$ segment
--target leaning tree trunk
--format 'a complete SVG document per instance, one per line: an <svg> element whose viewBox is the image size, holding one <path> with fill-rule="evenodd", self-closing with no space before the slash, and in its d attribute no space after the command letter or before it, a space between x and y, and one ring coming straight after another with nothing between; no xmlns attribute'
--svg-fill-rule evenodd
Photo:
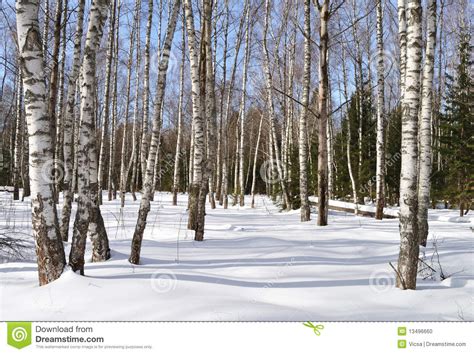
<svg viewBox="0 0 474 354"><path fill-rule="evenodd" d="M377 85L377 127L376 150L376 205L375 218L379 220L383 220L383 211L385 203L385 193L384 189L385 181L385 117L384 82L384 68L383 21L383 15L382 0L378 0L377 7L377 48L378 52L377 61L377 76L378 80Z"/></svg>
<svg viewBox="0 0 474 354"><path fill-rule="evenodd" d="M305 222L310 220L310 209L308 195L308 173L307 169L308 157L308 146L306 137L307 127L307 117L309 101L310 80L311 74L311 27L310 0L305 0L304 5L305 10L304 35L304 57L303 80L302 105L300 113L299 128L299 160L300 176L299 176L301 207L301 221Z"/></svg>
<svg viewBox="0 0 474 354"><path fill-rule="evenodd" d="M421 0L410 0L407 5L407 62L405 95L402 104L402 126L400 200L400 214L399 218L401 243L398 262L397 287L404 289L415 289L419 251L419 246L417 217L418 205L417 194L418 134L418 115L420 103L420 75L422 55L422 27L421 23L422 13Z"/></svg>
<svg viewBox="0 0 474 354"><path fill-rule="evenodd" d="M328 161L327 138L327 130L328 118L327 99L329 82L328 73L328 45L329 37L328 32L329 10L329 0L324 0L322 5L319 9L320 13L320 48L319 69L320 77L318 97L319 117L318 148L318 217L317 222L318 226L323 226L327 225L328 207Z"/></svg>
<svg viewBox="0 0 474 354"><path fill-rule="evenodd" d="M20 59L20 68L22 72L25 108L27 120L29 141L29 171L31 190L32 216L32 229L35 240L39 279L39 284L44 285L59 278L65 266L65 254L59 231L56 207L53 194L53 185L51 179L53 165L52 165L54 146L49 121L46 117L48 113L46 102L46 88L43 67L42 41L38 21L38 14L39 0L16 1L16 12L18 43Z"/></svg>
<svg viewBox="0 0 474 354"><path fill-rule="evenodd" d="M423 81L421 103L421 116L419 136L420 140L419 172L418 195L418 229L420 245L426 246L428 234L428 210L430 203L430 189L431 183L430 178L432 166L432 131L431 133L433 109L432 111L434 64L434 60L436 41L436 0L429 0L428 7L427 40L426 45L424 69L423 70Z"/></svg>
<svg viewBox="0 0 474 354"><path fill-rule="evenodd" d="M169 20L168 27L160 59L156 92L154 106L154 111L151 143L147 161L147 169L144 178L142 199L141 199L137 222L132 240L131 253L129 262L133 264L139 264L140 258L141 246L146 223L147 216L150 210L150 202L154 189L153 182L157 152L159 142L161 125L161 109L165 91L166 79L169 62L170 51L178 17L181 0L176 0Z"/></svg>
<svg viewBox="0 0 474 354"><path fill-rule="evenodd" d="M96 71L96 57L103 31L104 24L106 20L110 0L94 0L91 7L81 72L81 96L79 138L77 147L78 163L78 202L69 261L72 270L84 275L84 254L88 230L93 244L93 262L110 258L107 236L98 204L97 167L97 154L95 142L95 107L94 100L96 89L95 75Z"/></svg>

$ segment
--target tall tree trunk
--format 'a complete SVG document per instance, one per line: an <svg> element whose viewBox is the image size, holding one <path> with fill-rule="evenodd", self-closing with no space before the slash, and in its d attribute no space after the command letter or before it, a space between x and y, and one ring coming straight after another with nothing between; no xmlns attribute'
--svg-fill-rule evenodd
<svg viewBox="0 0 474 354"><path fill-rule="evenodd" d="M250 45L251 31L250 10L250 6L248 6L247 9L246 19L247 23L245 43L245 49L243 70L242 77L242 93L239 111L240 127L240 144L238 145L239 167L239 196L240 206L244 206L245 202L244 198L245 194L244 166L244 161L245 127L245 116L247 79L248 73L248 66L250 58L250 52L251 50Z"/></svg>
<svg viewBox="0 0 474 354"><path fill-rule="evenodd" d="M161 109L165 91L166 79L172 42L175 30L181 2L180 0L176 0L168 23L168 27L161 55L158 72L157 86L154 105L154 109L152 135L150 149L148 153L147 168L143 186L143 192L136 225L132 241L131 252L129 262L133 264L139 264L140 260L141 245L146 224L147 216L150 210L150 199L154 189L153 180L158 146L161 126Z"/></svg>
<svg viewBox="0 0 474 354"><path fill-rule="evenodd" d="M68 88L66 102L66 106L64 118L64 142L63 146L64 164L64 177L63 181L64 187L62 215L60 229L62 240L68 242L70 216L74 192L72 183L73 171L73 151L74 129L75 111L76 89L76 82L79 76L81 53L81 46L83 31L83 24L85 0L80 0L78 5L77 14L76 32L74 40L74 50L72 66L68 81Z"/></svg>
<svg viewBox="0 0 474 354"><path fill-rule="evenodd" d="M232 97L234 86L240 48L242 40L247 8L250 2L246 0L244 6L244 11L241 17L237 34L234 52L234 60L232 68L231 76L227 93L226 102L224 113L223 124L226 126L223 130L223 137L222 141L224 145L224 153L222 168L222 196L221 196L224 209L227 209L228 205L228 201L229 167L229 143L228 139L229 121Z"/></svg>
<svg viewBox="0 0 474 354"><path fill-rule="evenodd" d="M104 185L103 181L105 176L104 170L105 171L107 143L107 137L113 134L109 134L110 99L111 86L112 64L115 48L114 50L115 34L115 18L116 14L117 0L113 0L110 10L111 15L109 28L108 39L106 63L105 83L104 94L104 108L100 150L99 155L98 178L98 192L99 204L102 204L102 192ZM109 161L109 165L113 163L113 161Z"/></svg>
<svg viewBox="0 0 474 354"><path fill-rule="evenodd" d="M115 59L114 64L114 75L112 97L112 111L111 134L109 148L109 159L107 183L108 193L108 200L116 199L116 195L117 187L115 177L115 165L116 143L116 127L118 119L118 106L117 102L118 82L118 73L119 53L118 49L119 43L119 35L120 23L121 5L120 0L119 0L116 19L114 25L116 34L114 48L114 55Z"/></svg>
<svg viewBox="0 0 474 354"><path fill-rule="evenodd" d="M406 9L407 21L407 64L405 87L405 93L402 104L402 126L401 167L400 194L400 214L399 218L401 239L398 266L397 287L404 289L415 289L419 251L419 245L417 217L418 205L417 195L418 135L418 115L420 103L420 77L422 53L422 30L421 26L422 14L421 0L408 0Z"/></svg>
<svg viewBox="0 0 474 354"><path fill-rule="evenodd" d="M59 70L59 57L61 33L63 6L63 0L57 0L54 19L54 32L53 30L54 38L53 46L52 65L49 85L48 114L51 121L50 125L52 132L53 141L57 144L56 123L56 110L58 94ZM59 184L59 179L60 175L58 170L55 168L54 173L55 186ZM53 156L55 167L58 166L58 156L55 155L55 151L53 151ZM54 186L54 196L57 203L57 195L58 191Z"/></svg>
<svg viewBox="0 0 474 354"><path fill-rule="evenodd" d="M303 80L302 105L300 113L299 126L299 167L300 171L299 180L301 207L301 213L300 217L302 222L310 221L310 209L308 195L308 173L307 169L308 155L308 148L306 136L307 128L307 118L309 102L309 96L311 73L311 5L310 0L305 0L304 5L305 18L304 23L304 57Z"/></svg>
<svg viewBox="0 0 474 354"><path fill-rule="evenodd" d="M430 189L431 183L430 178L432 167L432 131L431 133L433 111L432 107L433 101L433 94L434 60L436 41L436 0L429 0L428 5L427 38L426 42L425 59L423 74L423 80L421 102L421 119L419 131L420 147L418 182L418 229L420 245L426 246L428 234L428 210L430 203Z"/></svg>
<svg viewBox="0 0 474 354"><path fill-rule="evenodd" d="M384 189L385 183L385 117L384 80L384 50L383 37L384 33L383 28L383 7L382 0L377 0L377 48L378 52L377 61L377 130L376 153L376 207L375 218L379 220L383 220L383 211L385 203L385 193Z"/></svg>
<svg viewBox="0 0 474 354"><path fill-rule="evenodd" d="M92 261L106 260L110 257L107 236L98 204L97 167L97 154L95 140L95 110L94 99L96 91L96 57L103 31L109 6L109 0L94 0L91 7L81 71L81 96L79 138L77 149L78 161L78 204L74 227L72 243L69 258L69 263L73 271L84 274L84 254L87 234L89 230L93 246Z"/></svg>
<svg viewBox="0 0 474 354"><path fill-rule="evenodd" d="M139 129L139 124L138 117L139 111L140 75L141 52L140 49L140 38L141 34L140 29L140 20L141 0L137 0L136 3L135 13L136 39L136 61L135 84L135 96L133 117L132 140L132 151L126 174L126 178L127 180L131 170L132 174L131 181L130 183L133 200L136 201L136 176L138 167L139 145L138 137Z"/></svg>
<svg viewBox="0 0 474 354"><path fill-rule="evenodd" d="M349 110L346 110L347 120L347 134L346 155L349 175L351 183L352 190L352 194L354 206L354 214L358 216L358 203L357 190L356 183L353 171L351 157L351 122L349 114ZM342 64L343 78L344 94L344 98L346 102L349 100L348 85L348 78L345 57L346 59L346 53L344 45L342 48Z"/></svg>
<svg viewBox="0 0 474 354"><path fill-rule="evenodd" d="M264 58L263 63L265 78L267 87L266 90L266 95L267 105L270 123L270 133L272 137L275 153L276 164L278 176L282 190L284 207L287 209L291 209L291 204L289 199L289 195L286 186L286 182L283 177L282 161L280 155L280 149L277 141L275 117L273 98L273 81L269 65L270 60L267 42L267 36L270 18L270 0L266 0L265 5L266 11L264 28L263 45Z"/></svg>
<svg viewBox="0 0 474 354"><path fill-rule="evenodd" d="M183 109L184 87L184 75L186 54L185 51L185 33L186 32L182 31L182 58L180 70L180 84L179 93L178 108L177 137L175 157L174 165L173 182L173 190L172 188L173 198L172 203L175 207L177 204L177 194L179 189L180 183L180 161L182 157L182 148L183 122Z"/></svg>
<svg viewBox="0 0 474 354"><path fill-rule="evenodd" d="M67 36L67 28L66 24L68 16L68 0L63 0L63 22L61 26L61 58L59 72L59 83L57 104L56 119L55 117L56 126L55 161L55 170L57 174L55 185L56 196L58 197L59 191L63 189L64 167L64 156L63 152L64 138L64 123L63 119L65 112L64 107L65 81L66 74L65 71L66 58Z"/></svg>
<svg viewBox="0 0 474 354"><path fill-rule="evenodd" d="M226 90L227 66L228 37L229 27L229 15L228 0L225 0L225 18L223 26L224 26L224 37L222 65L222 84L220 102L219 122L217 138L217 155L216 162L217 166L216 171L216 197L219 201L219 205L223 205L222 190L222 183L223 169L222 165L223 161L223 155L222 151L223 143L223 135L224 137L223 128L224 106L224 99Z"/></svg>
<svg viewBox="0 0 474 354"><path fill-rule="evenodd" d="M14 157L13 166L13 185L14 189L13 198L15 200L19 200L20 174L21 167L20 166L22 146L23 134L24 131L22 115L22 96L23 98L22 90L23 90L21 69L19 71L17 76L17 80L16 105L16 112L15 135L14 146L13 159Z"/></svg>
<svg viewBox="0 0 474 354"><path fill-rule="evenodd" d="M318 213L317 226L326 226L328 213L328 166L327 133L328 114L327 103L328 87L329 83L328 72L328 47L329 37L328 32L329 10L329 0L324 0L319 10L320 14L320 47L319 70L320 78L318 96L319 121L318 144Z"/></svg>
<svg viewBox="0 0 474 354"><path fill-rule="evenodd" d="M38 20L38 14L39 0L31 0L27 2L21 1L16 1L16 12L18 43L20 58L20 66L22 73L25 107L27 120L30 151L29 164L29 170L31 189L32 217L32 229L35 240L39 279L39 284L44 285L59 278L65 266L65 257L63 245L60 238L56 208L54 201L53 188L50 178L53 166L47 163L53 159L53 141L49 121L45 119L48 113L46 102L46 88L43 67L44 63L43 59L42 42ZM45 166L52 167L48 170L49 176L45 176Z"/></svg>
<svg viewBox="0 0 474 354"><path fill-rule="evenodd" d="M134 49L135 32L137 31L136 26L136 17L130 34L129 49L129 55L127 63L127 77L126 96L126 100L124 116L125 116L123 127L122 138L121 154L120 173L120 190L121 208L124 209L126 189L128 177L127 160L126 162L127 141L126 137L127 135L129 119L130 97L131 86L132 68Z"/></svg>
<svg viewBox="0 0 474 354"><path fill-rule="evenodd" d="M207 119L206 144L206 178L208 181L207 185L201 189L201 193L205 193L201 197L201 204L199 208L200 210L204 210L205 206L205 200L206 188L208 190L211 209L216 209L213 185L214 187L214 178L213 174L215 167L216 150L214 145L217 113L215 93L215 75L213 54L211 45L212 35L212 0L206 0L204 9L206 18L205 22L205 57L206 73L205 90L206 94L205 103L205 111ZM204 215L200 218L204 219Z"/></svg>
<svg viewBox="0 0 474 354"><path fill-rule="evenodd" d="M194 25L194 19L191 0L184 0L184 8L186 19L186 29L188 37L188 47L190 58L190 66L192 85L192 106L194 131L193 142L193 179L190 187L189 202L189 210L188 229L196 230L203 227L198 223L204 220L199 220L198 202L203 178L203 169L205 154L205 123L202 114L200 91L201 86L199 69L199 65L195 32Z"/></svg>

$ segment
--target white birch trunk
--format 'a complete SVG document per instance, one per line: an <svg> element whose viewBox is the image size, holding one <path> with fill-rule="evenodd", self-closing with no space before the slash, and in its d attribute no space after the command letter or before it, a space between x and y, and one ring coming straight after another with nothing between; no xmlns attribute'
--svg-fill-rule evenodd
<svg viewBox="0 0 474 354"><path fill-rule="evenodd" d="M310 0L305 0L304 5L305 18L304 23L304 56L303 79L303 89L301 101L302 105L300 113L299 126L299 167L300 171L299 180L301 207L301 213L300 217L302 222L310 221L310 209L308 195L308 172L307 168L308 158L308 146L306 137L307 129L307 120L309 101L309 96L311 73L311 5Z"/></svg>
<svg viewBox="0 0 474 354"><path fill-rule="evenodd" d="M75 221L69 263L73 271L79 271L82 276L84 272L84 255L87 236L89 231L93 247L92 261L99 261L108 259L110 255L107 236L98 204L97 156L95 136L95 104L96 84L95 80L96 68L96 56L101 39L110 1L106 0L94 0L91 7L81 72L81 95L79 137L77 149L78 161L78 206Z"/></svg>
<svg viewBox="0 0 474 354"><path fill-rule="evenodd" d="M400 235L401 239L398 266L397 286L402 289L416 289L417 268L419 253L419 242L417 228L417 218L418 204L417 197L418 135L418 115L420 103L420 76L422 55L421 51L422 45L422 30L421 26L422 16L421 0L407 0L407 64L405 87L405 93L402 108L402 127L400 201Z"/></svg>
<svg viewBox="0 0 474 354"><path fill-rule="evenodd" d="M101 140L99 156L98 177L98 186L99 204L102 204L102 192L104 185L103 181L105 176L105 171L107 143L107 138L109 134L110 98L111 90L111 86L112 64L114 51L115 33L115 18L116 14L117 0L113 0L112 6L110 10L111 14L108 37L107 53L105 78L104 99L103 124L102 125ZM113 163L109 160L109 164Z"/></svg>
<svg viewBox="0 0 474 354"><path fill-rule="evenodd" d="M267 36L270 18L270 0L266 0L265 3L266 12L265 19L263 41L263 49L264 55L263 66L266 83L266 95L267 105L270 123L270 133L272 136L275 152L276 165L278 176L282 190L284 207L290 210L291 205L286 187L286 183L284 179L280 151L277 141L274 106L273 99L273 81L269 65L270 60L267 42Z"/></svg>
<svg viewBox="0 0 474 354"><path fill-rule="evenodd" d="M133 59L134 51L134 43L136 28L136 21L134 18L134 22L132 30L130 34L129 49L129 55L127 63L127 75L126 98L125 111L124 113L125 117L124 121L122 139L121 153L120 174L120 190L121 208L123 209L125 202L125 198L128 176L128 167L126 159L127 145L127 139L126 139L128 128L129 119L130 97L131 86L132 68Z"/></svg>
<svg viewBox="0 0 474 354"><path fill-rule="evenodd" d="M385 93L384 87L385 83L384 76L384 50L383 37L384 33L383 28L383 7L382 0L377 0L377 49L378 53L377 58L377 125L376 152L376 207L375 218L379 220L383 220L383 211L385 203L385 193L384 189L385 183L385 101L384 97Z"/></svg>
<svg viewBox="0 0 474 354"><path fill-rule="evenodd" d="M205 154L205 126L202 114L200 91L200 82L199 67L196 38L194 26L194 18L191 0L184 0L184 8L186 20L186 29L188 37L188 47L190 59L190 66L192 85L192 106L194 131L193 142L193 177L190 189L189 202L189 210L188 229L197 230L200 228L198 217L198 203L199 195L203 178L203 169Z"/></svg>
<svg viewBox="0 0 474 354"><path fill-rule="evenodd" d="M52 176L54 143L52 139L46 103L46 88L44 75L43 48L38 19L39 0L34 0L16 2L16 12L18 43L23 84L25 108L27 120L29 143L29 171L31 190L32 222L32 229L35 240L39 279L39 284L44 285L59 278L65 266L65 254L59 231L56 207L54 202Z"/></svg>
<svg viewBox="0 0 474 354"><path fill-rule="evenodd" d="M74 40L74 50L72 68L68 80L68 88L66 102L66 106L64 118L64 142L63 146L64 164L64 173L63 204L61 222L61 236L63 241L68 241L70 217L73 198L73 187L72 183L73 171L73 151L74 129L75 111L77 79L78 79L80 67L81 49L85 0L80 0L78 5L77 14L76 34Z"/></svg>
<svg viewBox="0 0 474 354"><path fill-rule="evenodd" d="M418 183L418 229L420 245L426 246L428 234L428 210L430 203L430 191L431 183L430 179L432 167L432 131L431 133L433 111L432 107L433 101L433 87L434 65L434 60L436 41L436 17L437 11L436 0L430 0L428 3L427 37L425 55L425 60L423 72L423 81L421 103L421 121L419 129L420 147Z"/></svg>
<svg viewBox="0 0 474 354"><path fill-rule="evenodd" d="M150 149L148 153L147 166L146 174L144 179L143 192L137 222L132 240L131 251L129 262L133 264L139 264L140 260L141 245L146 224L147 216L150 210L150 202L154 188L153 183L157 152L159 141L161 125L161 109L165 91L166 79L172 42L175 30L181 2L180 0L176 0L173 5L173 9L170 16L168 27L159 64L157 86L154 105L154 110L152 134Z"/></svg>
<svg viewBox="0 0 474 354"><path fill-rule="evenodd" d="M142 175L143 178L146 173L146 160L148 149L148 132L149 110L149 94L150 86L149 88L150 72L150 47L151 33L153 13L153 0L148 0L148 14L146 30L145 51L144 75L143 98L143 115L141 149L140 156L141 156L140 160Z"/></svg>
<svg viewBox="0 0 474 354"><path fill-rule="evenodd" d="M22 142L24 129L22 115L22 92L23 88L21 71L20 69L17 76L17 80L16 101L16 109L15 138L13 160L13 185L14 189L13 196L13 200L19 200L20 198L19 194L20 180L21 160Z"/></svg>
<svg viewBox="0 0 474 354"><path fill-rule="evenodd" d="M173 199L172 204L176 206L177 204L177 194L179 189L180 181L180 161L182 157L182 150L182 146L183 124L183 109L184 87L184 74L186 54L185 51L185 33L186 32L182 31L183 38L182 39L182 60L180 70L180 84L179 93L178 108L177 137L175 157L174 165L173 180L173 187L172 191L173 195Z"/></svg>
<svg viewBox="0 0 474 354"><path fill-rule="evenodd" d="M406 87L405 85L407 65L407 21L406 6L407 0L398 0L398 31L399 35L400 57L400 102L404 103L403 102Z"/></svg>
<svg viewBox="0 0 474 354"><path fill-rule="evenodd" d="M329 10L329 0L324 0L319 10L320 14L320 49L319 70L320 78L318 96L319 122L318 143L318 211L317 226L326 226L328 213L328 161L327 138L328 111L327 106L327 99L329 82L328 73L328 48L329 36L328 32Z"/></svg>
<svg viewBox="0 0 474 354"><path fill-rule="evenodd" d="M244 167L244 161L245 127L245 119L247 78L248 74L248 66L250 58L250 39L251 35L250 12L250 5L247 8L246 20L247 24L245 40L245 49L243 69L242 78L242 93L239 111L240 129L240 142L238 146L239 166L239 198L240 206L245 206L245 190Z"/></svg>

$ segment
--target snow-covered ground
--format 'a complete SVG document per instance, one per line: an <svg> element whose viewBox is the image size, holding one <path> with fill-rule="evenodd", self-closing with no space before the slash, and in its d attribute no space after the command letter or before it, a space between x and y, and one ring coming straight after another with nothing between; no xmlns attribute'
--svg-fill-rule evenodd
<svg viewBox="0 0 474 354"><path fill-rule="evenodd" d="M31 242L29 259L0 264L0 320L211 320L218 321L271 320L357 320L362 321L385 320L474 320L474 297L473 218L467 215L464 222L457 222L457 211L430 210L430 243L424 251L424 259L436 272L432 274L426 270L420 274L417 291L402 291L394 287L394 273L389 264L396 264L399 244L398 219L379 221L342 212L330 212L328 227L317 227L314 220L305 224L299 221L299 211L280 212L267 197L258 197L257 209L237 207L207 209L205 242L193 242L193 233L187 230L186 195L180 195L178 207L171 206L171 194L161 193L156 195L149 218L142 249L141 265L133 266L127 262L139 202L132 202L129 196L122 216L118 203L105 201L102 210L111 244L112 258L105 263L87 263L84 278L67 270L60 279L44 287L38 287L36 268ZM10 194L2 193L0 200L0 230L17 231L18 237L31 231L28 203L10 202ZM443 281L439 281L440 265L444 274L452 276ZM434 238L438 252L434 252Z"/></svg>

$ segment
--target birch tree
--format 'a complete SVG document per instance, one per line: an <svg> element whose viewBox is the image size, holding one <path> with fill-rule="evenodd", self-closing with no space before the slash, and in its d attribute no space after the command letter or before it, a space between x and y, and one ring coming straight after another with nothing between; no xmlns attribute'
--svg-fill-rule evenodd
<svg viewBox="0 0 474 354"><path fill-rule="evenodd" d="M94 99L96 88L95 76L96 72L96 57L103 31L109 6L109 0L94 0L91 6L88 28L84 50L84 54L81 71L81 95L79 137L77 149L78 161L78 192L77 211L74 226L73 237L69 259L69 263L73 271L84 274L84 254L87 235L89 230L93 246L92 261L107 260L110 256L107 236L98 203L97 156L95 137L95 128Z"/></svg>
<svg viewBox="0 0 474 354"><path fill-rule="evenodd" d="M149 93L150 89L149 85L150 77L150 49L151 33L153 14L153 0L148 0L148 13L146 30L145 49L144 75L143 98L143 108L142 131L142 135L140 157L141 155L140 161L142 176L144 176L146 172L146 156L148 149L148 132L149 110Z"/></svg>
<svg viewBox="0 0 474 354"><path fill-rule="evenodd" d="M177 136L175 156L173 178L173 190L172 188L173 197L172 204L176 206L177 204L177 194L179 189L180 181L180 163L182 151L183 125L183 109L184 87L184 75L186 54L185 51L185 32L183 29L182 34L182 58L180 70L180 85L179 89L178 110L177 132ZM183 23L184 26L184 20Z"/></svg>
<svg viewBox="0 0 474 354"><path fill-rule="evenodd" d="M170 52L179 12L181 1L175 0L171 13L161 55L158 72L157 86L154 105L152 134L149 152L148 151L147 168L143 185L143 192L132 242L131 249L131 254L128 261L133 264L139 264L140 260L141 245L146 224L147 217L150 210L150 201L154 190L153 181L156 161L157 151L159 143L161 124L161 109L165 91L166 79L169 62Z"/></svg>
<svg viewBox="0 0 474 354"><path fill-rule="evenodd" d="M299 177L300 187L301 211L301 222L310 221L310 209L308 195L308 174L307 170L308 152L308 146L306 137L307 131L307 119L309 100L309 96L311 73L311 4L310 0L305 0L304 5L304 57L303 80L303 88L301 101L302 105L300 113L299 128L299 163L300 173Z"/></svg>
<svg viewBox="0 0 474 354"><path fill-rule="evenodd" d="M437 5L436 0L428 0L427 23L427 34L424 66L423 71L423 78L421 102L421 115L419 135L420 140L419 144L420 152L419 150L418 197L418 229L420 245L426 246L428 234L428 210L430 203L430 191L431 183L430 178L432 167L432 121L433 111L432 107L433 101L433 90L434 60L436 41L436 27Z"/></svg>
<svg viewBox="0 0 474 354"><path fill-rule="evenodd" d="M282 190L284 206L288 210L291 206L288 193L284 179L283 172L282 163L280 155L280 149L277 142L275 110L273 100L273 80L270 68L270 60L267 40L270 18L270 0L265 0L265 13L263 41L263 52L264 56L263 65L264 73L266 84L266 101L270 123L270 132L273 142L273 147L275 151L276 167L280 183Z"/></svg>
<svg viewBox="0 0 474 354"><path fill-rule="evenodd" d="M23 89L21 72L19 72L17 76L16 111L15 136L14 150L13 159L14 157L13 166L13 200L19 200L20 175L21 167L21 157L23 134L24 130L22 114L22 91Z"/></svg>
<svg viewBox="0 0 474 354"><path fill-rule="evenodd" d="M125 116L123 128L121 151L120 174L120 180L119 185L120 191L121 207L123 210L125 202L125 196L128 176L127 171L126 150L127 152L127 141L126 137L128 129L128 121L130 101L131 82L132 72L132 67L134 52L134 43L136 27L136 18L134 18L132 30L130 34L129 47L129 55L127 63L127 77L125 109Z"/></svg>
<svg viewBox="0 0 474 354"><path fill-rule="evenodd" d="M418 115L420 103L420 75L422 55L422 30L421 26L422 16L421 0L408 0L406 9L407 35L407 53L405 87L405 92L402 103L402 133L400 196L400 213L399 217L401 242L398 263L397 287L404 289L415 289L419 251L419 246L417 218L418 205L417 196L418 134Z"/></svg>
<svg viewBox="0 0 474 354"><path fill-rule="evenodd" d="M399 36L400 58L400 66L399 64L400 72L400 99L402 103L405 95L405 85L407 65L407 21L406 6L407 0L397 0L398 8L397 7L398 15L398 30Z"/></svg>
<svg viewBox="0 0 474 354"><path fill-rule="evenodd" d="M106 62L105 84L104 93L104 105L102 129L101 140L99 155L98 178L98 183L99 203L102 204L102 195L105 166L106 161L107 141L107 136L109 135L109 131L111 88L112 64L113 60L115 36L115 18L116 14L117 0L113 0L110 10L111 15L110 18L110 24L109 28L107 49ZM108 162L112 164L112 161Z"/></svg>
<svg viewBox="0 0 474 354"><path fill-rule="evenodd" d="M378 80L377 85L377 125L376 158L376 205L375 218L379 220L383 219L383 212L385 201L385 194L384 190L385 180L385 112L384 87L385 83L384 74L384 49L383 38L384 34L383 27L383 7L382 0L377 0L377 49L378 53L377 58L377 76Z"/></svg>
<svg viewBox="0 0 474 354"><path fill-rule="evenodd" d="M244 206L245 202L244 199L245 191L244 168L244 156L245 130L245 115L247 88L247 84L248 68L250 56L250 39L251 35L250 12L250 6L247 6L246 19L247 24L245 42L245 49L243 69L242 80L242 93L239 111L240 133L240 141L238 145L238 151L237 151L239 158L238 168L239 174L238 173L239 185L239 196L240 206Z"/></svg>
<svg viewBox="0 0 474 354"><path fill-rule="evenodd" d="M203 170L205 154L205 124L202 113L202 106L200 94L201 83L200 81L199 64L197 52L197 47L194 23L192 4L191 0L184 0L184 8L186 20L186 27L188 42L188 46L190 61L190 66L192 86L192 101L193 123L193 178L190 186L189 201L189 208L188 229L197 230L203 227L199 223L205 220L198 220L200 214L198 208L200 191L203 180ZM195 238L199 238L203 235L198 235L196 231Z"/></svg>
<svg viewBox="0 0 474 354"><path fill-rule="evenodd" d="M74 49L72 66L70 74L68 78L68 89L67 93L65 114L63 119L64 127L63 137L64 141L63 145L64 167L63 192L63 202L61 222L60 228L62 240L67 242L68 240L70 219L73 196L72 180L73 170L73 143L74 129L73 129L75 114L76 92L76 82L78 78L80 68L81 48L83 29L83 24L85 0L80 0L78 4L77 14L76 31L74 41Z"/></svg>
<svg viewBox="0 0 474 354"><path fill-rule="evenodd" d="M327 101L329 81L328 68L328 52L329 36L328 32L329 10L329 0L323 0L322 4L319 4L318 0L314 0L320 13L320 26L319 31L320 37L319 52L320 56L319 61L319 81L318 100L319 120L318 143L318 211L317 226L326 226L328 213L328 162L327 135L328 114Z"/></svg>
<svg viewBox="0 0 474 354"><path fill-rule="evenodd" d="M35 240L39 279L39 285L45 285L59 278L65 266L65 254L59 231L56 207L54 201L52 180L48 177L52 175L52 164L54 147L46 103L46 87L44 73L43 47L38 18L39 0L16 1L16 13L18 44L20 59L20 68L22 73L25 107L28 130L29 148L29 171L31 191L32 221L32 229ZM49 172L49 176L44 174Z"/></svg>

